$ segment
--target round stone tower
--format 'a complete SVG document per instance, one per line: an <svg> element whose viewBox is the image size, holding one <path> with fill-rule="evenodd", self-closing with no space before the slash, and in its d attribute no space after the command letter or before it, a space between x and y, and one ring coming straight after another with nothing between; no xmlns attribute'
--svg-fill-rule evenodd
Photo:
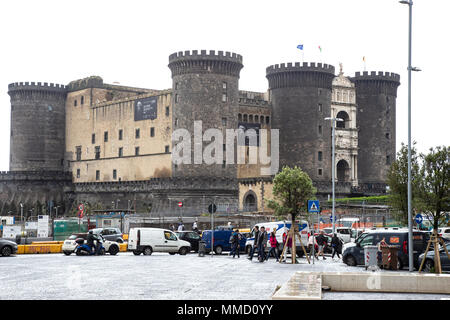
<svg viewBox="0 0 450 320"><path fill-rule="evenodd" d="M9 83L8 90L11 100L11 127L10 150L10 171L62 171L64 167L65 133L65 107L66 87L62 85L50 83L32 82Z"/></svg>
<svg viewBox="0 0 450 320"><path fill-rule="evenodd" d="M358 155L358 178L361 183L385 183L388 170L396 155L396 121L396 103L397 89L400 84L400 75L387 72L365 72L361 73L357 72L352 80L355 84L356 92L357 118L357 127L359 128L358 141L359 148Z"/></svg>
<svg viewBox="0 0 450 320"><path fill-rule="evenodd" d="M313 181L329 181L331 177L331 125L329 120L324 120L325 117L330 117L331 111L331 94L335 68L326 64L305 63L301 64L297 62L270 66L266 70L266 74L269 84L269 92L272 105L272 122L271 129L280 129L279 144L280 169L286 165L291 167L297 165L309 175Z"/></svg>
<svg viewBox="0 0 450 320"><path fill-rule="evenodd" d="M195 50L175 53L169 56L169 67L172 73L173 87L172 101L173 109L172 119L174 131L178 129L187 129L190 134L192 150L191 157L191 164L172 164L172 176L202 176L236 178L236 164L224 164L223 162L211 164L199 163L201 154L200 146L204 148L212 142L195 143L194 134L194 120L198 129L199 121L201 121L201 134L210 129L219 129L223 135L223 141L219 141L225 158L225 129L237 129L237 112L239 100L239 89L238 84L240 71L243 66L242 61L242 56L234 53L220 51L216 52L212 50L208 52L204 50L199 51Z"/></svg>

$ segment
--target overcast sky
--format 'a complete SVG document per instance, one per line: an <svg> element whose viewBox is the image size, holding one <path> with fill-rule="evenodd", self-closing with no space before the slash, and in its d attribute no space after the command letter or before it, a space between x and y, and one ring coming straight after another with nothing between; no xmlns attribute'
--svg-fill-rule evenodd
<svg viewBox="0 0 450 320"><path fill-rule="evenodd" d="M348 77L364 69L363 56L366 56L366 71L386 71L398 73L402 76L397 99L397 151L401 142L407 142L407 94L408 6L399 4L397 0L342 0L252 1L248 0L206 1L114 1L86 0L70 1L0 1L0 37L2 45L0 52L0 170L9 170L10 102L7 90L8 83L31 81L67 84L71 81L93 75L101 76L107 83L118 82L123 85L160 89L171 88L170 70L167 66L169 54L179 51L199 49L231 51L243 55L244 67L241 71L240 90L266 91L268 86L265 71L267 66L278 63L302 61L302 52L296 48L299 43L304 45L304 60L332 64L339 70L339 62L343 63L344 72ZM450 69L448 59L450 45L448 41L450 0L415 0L413 7L413 65L424 71L413 74L412 89L412 135L420 152L426 152L429 147L449 144L449 114Z"/></svg>

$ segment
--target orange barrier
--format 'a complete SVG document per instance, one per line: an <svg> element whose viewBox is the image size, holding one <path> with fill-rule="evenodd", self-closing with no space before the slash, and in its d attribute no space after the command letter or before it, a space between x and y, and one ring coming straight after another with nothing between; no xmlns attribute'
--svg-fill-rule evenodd
<svg viewBox="0 0 450 320"><path fill-rule="evenodd" d="M128 234L123 234L122 237L124 241L127 241L128 239Z"/></svg>
<svg viewBox="0 0 450 320"><path fill-rule="evenodd" d="M43 253L41 254L48 253L61 253L62 251L62 244L32 244L30 245L18 245L17 255L18 254L38 254Z"/></svg>
<svg viewBox="0 0 450 320"><path fill-rule="evenodd" d="M44 241L40 242L38 241L34 241L30 244L34 245L45 244L62 244L65 242L63 241Z"/></svg>

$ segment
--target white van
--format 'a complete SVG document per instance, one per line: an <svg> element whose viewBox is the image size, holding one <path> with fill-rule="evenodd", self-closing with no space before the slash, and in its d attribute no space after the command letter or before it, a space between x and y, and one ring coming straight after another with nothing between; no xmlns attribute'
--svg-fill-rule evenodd
<svg viewBox="0 0 450 320"><path fill-rule="evenodd" d="M191 246L189 242L180 239L170 230L158 228L131 228L129 231L128 246L128 250L133 252L136 256L142 253L145 255L150 255L154 252L167 252L171 254L179 253L180 255L184 255L191 251Z"/></svg>
<svg viewBox="0 0 450 320"><path fill-rule="evenodd" d="M255 224L255 226L258 226L259 228L264 227L268 234L268 242L266 248L267 252L270 248L270 234L275 228L277 241L279 245L279 250L282 250L283 246L283 234L287 234L291 227L291 221L277 221L275 222L268 222ZM298 222L298 229L301 236L301 241L306 250L308 243L308 239L310 232L308 221L302 220ZM251 248L254 243L254 228L253 226L251 236L247 240L245 246L246 253L249 253ZM300 242L297 236L296 239L296 248L301 248ZM304 253L301 249L296 251L301 255Z"/></svg>

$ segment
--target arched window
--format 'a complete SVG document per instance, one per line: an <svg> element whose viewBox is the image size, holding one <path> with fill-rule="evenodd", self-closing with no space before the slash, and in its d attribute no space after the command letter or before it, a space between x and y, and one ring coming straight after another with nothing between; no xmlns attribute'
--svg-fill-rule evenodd
<svg viewBox="0 0 450 320"><path fill-rule="evenodd" d="M336 121L336 128L348 128L349 126L349 117L346 111L341 111L337 114L337 118L343 119L345 121Z"/></svg>
<svg viewBox="0 0 450 320"><path fill-rule="evenodd" d="M348 163L344 160L340 160L337 164L336 169L337 176L337 180L341 182L345 181L349 181L349 177L350 171Z"/></svg>
<svg viewBox="0 0 450 320"><path fill-rule="evenodd" d="M239 113L238 116L238 121L242 121L242 114Z"/></svg>
<svg viewBox="0 0 450 320"><path fill-rule="evenodd" d="M244 208L244 211L249 212L253 211L257 211L257 205L256 196L254 192L250 191L245 195L243 204Z"/></svg>

